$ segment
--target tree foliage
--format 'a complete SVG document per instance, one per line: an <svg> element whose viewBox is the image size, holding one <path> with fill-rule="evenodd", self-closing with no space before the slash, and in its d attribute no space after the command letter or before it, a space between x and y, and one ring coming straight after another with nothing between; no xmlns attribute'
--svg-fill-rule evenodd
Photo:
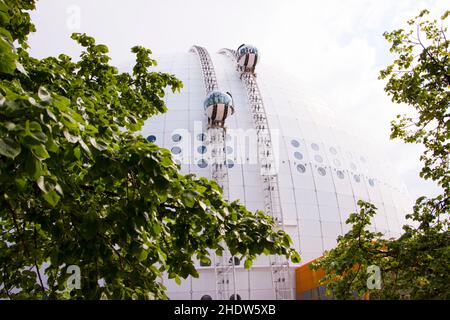
<svg viewBox="0 0 450 320"><path fill-rule="evenodd" d="M405 217L413 221L412 225L403 226L404 233L397 239L387 240L382 234L368 231L371 219L376 213L376 209L371 203L359 201L360 212L352 213L347 222L352 224L352 228L346 235L339 237L337 247L327 252L321 260L314 264L313 268L323 268L327 274L323 281L327 286L328 293L337 298L344 299L360 297L367 293L373 298L390 299L408 298L417 299L450 299L450 235L448 229L450 206L450 160L450 60L449 45L444 24L450 12L445 12L441 19L441 25L435 20L423 20L430 13L424 9L418 16L408 22L409 30L400 29L383 34L391 46L390 51L396 55L395 62L380 72L380 79L387 79L385 90L391 97L393 102L407 104L413 108L415 116L399 115L391 125L391 139L399 138L408 143L422 144L425 150L421 157L423 167L420 174L422 178L434 180L442 189L443 193L434 198L421 197L417 199L412 213ZM381 268L382 286L380 290L368 290L366 269L373 264Z"/></svg>
<svg viewBox="0 0 450 320"><path fill-rule="evenodd" d="M293 243L287 234L275 229L272 219L261 212L252 213L237 202L228 203L223 200L218 185L204 178L179 174L179 168L172 160L170 152L148 141L137 133L147 118L167 110L162 97L167 87L176 93L183 84L172 75L148 70L156 64L149 49L137 46L132 48L136 61L132 73L121 73L109 63L108 48L85 34L73 34L72 38L84 48L79 61L75 62L65 54L40 60L28 56L26 40L28 33L35 30L27 11L34 9L34 0L0 0L0 285L0 298L20 299L35 298L70 298L97 299L101 298L144 299L165 298L165 289L159 279L164 272L177 280L198 274L194 267L193 257L208 262L211 251L221 254L225 242L233 255L240 255L251 262L259 254L282 254L298 262L300 256L289 246ZM81 268L81 289L67 289L67 267L74 264Z"/></svg>
<svg viewBox="0 0 450 320"><path fill-rule="evenodd" d="M392 122L391 131L391 139L399 138L408 143L420 143L425 147L425 151L421 157L424 165L420 174L423 178L436 181L442 188L447 198L447 205L450 192L450 161L449 157L450 143L450 92L450 63L449 46L450 40L447 40L445 23L450 11L446 12L441 18L441 26L437 21L421 20L430 12L423 10L416 18L408 21L410 28L407 32L402 29L384 33L385 38L391 45L390 51L397 55L395 62L380 72L380 79L387 79L385 90L395 103L404 103L414 108L415 116L399 115L397 120Z"/></svg>

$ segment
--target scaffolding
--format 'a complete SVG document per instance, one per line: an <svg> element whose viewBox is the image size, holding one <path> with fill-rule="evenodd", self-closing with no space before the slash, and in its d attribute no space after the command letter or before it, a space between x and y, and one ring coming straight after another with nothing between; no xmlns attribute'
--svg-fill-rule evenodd
<svg viewBox="0 0 450 320"><path fill-rule="evenodd" d="M214 125L210 122L207 129L207 134L209 138L209 146L211 158L210 161L212 171L211 175L223 191L223 197L227 202L229 199L229 192L228 169L226 154L226 128L223 126ZM222 300L226 300L230 299L232 293L236 299L236 276L235 267L236 257L231 256L224 243L220 243L224 247L224 251L221 256L214 254L214 265L216 288L216 299ZM198 46L194 46L189 50L196 54L199 58L203 76L206 95L219 88L213 64L208 52L205 48Z"/></svg>
<svg viewBox="0 0 450 320"><path fill-rule="evenodd" d="M270 131L263 101L256 79L256 75L253 69L243 68L236 63L236 71L240 74L240 78L246 91L257 135L258 155L258 159L260 166L260 173L263 184L264 200L264 206L265 212L273 218L277 228L284 230L284 224L281 206L277 171ZM289 266L289 262L284 256L276 255L270 257L270 267L272 279L274 295L277 300L290 300L293 298L291 277ZM222 49L218 52L227 56L236 62L236 50Z"/></svg>

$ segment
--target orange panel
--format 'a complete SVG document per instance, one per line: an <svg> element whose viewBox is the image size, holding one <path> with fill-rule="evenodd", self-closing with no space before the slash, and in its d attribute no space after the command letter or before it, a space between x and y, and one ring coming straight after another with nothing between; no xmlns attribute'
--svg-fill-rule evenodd
<svg viewBox="0 0 450 320"><path fill-rule="evenodd" d="M296 293L300 293L319 287L319 282L325 275L324 269L312 270L308 267L316 260L313 260L297 268L296 269Z"/></svg>

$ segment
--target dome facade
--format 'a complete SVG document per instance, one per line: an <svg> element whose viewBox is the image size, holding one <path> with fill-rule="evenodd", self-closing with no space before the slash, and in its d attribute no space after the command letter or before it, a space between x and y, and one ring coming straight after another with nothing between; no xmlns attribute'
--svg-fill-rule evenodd
<svg viewBox="0 0 450 320"><path fill-rule="evenodd" d="M388 237L396 237L400 234L405 215L411 206L406 188L390 168L390 164L372 145L353 135L334 118L329 108L295 79L266 66L267 61L259 61L254 75L243 75L237 64L236 53L231 50L222 50L218 53L209 53L209 68L205 74L204 65L196 51L158 58L158 71L172 73L185 84L180 93L167 92L164 99L169 110L164 114L153 117L146 122L141 133L151 141L172 151L174 160L180 164L182 173L191 173L220 181L225 197L232 201L238 199L250 210L262 210L274 217L285 231L289 233L302 259L301 265L316 258L336 245L336 238L350 230L345 222L350 213L357 210L356 202L360 199L372 202L379 209L371 229L382 232ZM163 279L170 299L225 299L229 298L260 299L294 298L296 265L278 261L279 257L259 256L249 271L237 257L212 257L212 266L197 264L201 278L188 278L179 285L168 279ZM235 108L234 114L226 119L223 131L223 140L215 141L217 128L211 132L204 104L209 92L205 87L205 75L213 77L219 92L229 92L231 96L225 95ZM218 174L216 157L217 152L222 157L220 170ZM286 267L274 268L277 263ZM288 294L280 295L281 290L285 290Z"/></svg>

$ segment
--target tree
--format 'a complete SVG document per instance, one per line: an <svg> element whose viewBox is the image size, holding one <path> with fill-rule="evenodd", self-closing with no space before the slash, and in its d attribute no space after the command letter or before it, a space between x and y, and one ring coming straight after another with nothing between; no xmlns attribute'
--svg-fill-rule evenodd
<svg viewBox="0 0 450 320"><path fill-rule="evenodd" d="M450 299L450 235L448 229L448 221L450 210L450 160L450 66L449 41L446 34L447 29L442 26L449 15L450 11L445 12L441 19L441 26L434 20L422 20L430 12L423 10L418 16L408 22L409 30L401 29L384 33L384 37L391 43L391 52L397 55L395 62L380 72L380 79L387 79L385 90L392 98L393 103L406 103L413 108L416 116L400 115L391 123L391 139L399 138L408 143L422 144L426 149L420 158L424 165L419 176L435 181L443 190L442 194L434 198L421 197L417 199L412 213L405 217L414 221L413 225L403 225L404 232L398 239L386 240L382 234L368 231L371 219L376 213L376 207L369 203L359 201L360 212L351 214L347 222L352 224L352 229L345 235L338 238L338 246L327 253L312 268L324 268L326 275L322 283L327 285L328 293L340 299L359 297L369 292L370 298L397 299L406 297L414 299ZM380 290L368 290L367 285L368 275L365 270L372 265L379 266L382 277L382 285Z"/></svg>
<svg viewBox="0 0 450 320"><path fill-rule="evenodd" d="M247 259L246 267L260 254L281 254L298 262L299 254L289 247L293 243L286 233L276 229L272 219L261 212L252 213L237 202L228 203L223 200L218 185L204 178L179 174L179 168L172 160L170 152L146 140L138 132L146 119L167 109L162 99L166 86L175 92L183 86L173 75L148 71L157 62L150 57L151 50L138 46L131 48L137 58L132 73L121 73L109 64L108 47L83 34L73 34L72 38L84 48L79 61L75 62L65 54L40 60L30 57L27 51L26 35L35 30L27 11L35 8L34 0L0 0L0 298L21 299L29 298L134 299L166 299L165 288L158 280L164 271L179 283L181 277L198 276L193 261L194 256L206 263L210 261L208 248L220 255L224 249L221 243L226 243L231 253ZM81 268L81 288L67 288L68 267L75 264Z"/></svg>

